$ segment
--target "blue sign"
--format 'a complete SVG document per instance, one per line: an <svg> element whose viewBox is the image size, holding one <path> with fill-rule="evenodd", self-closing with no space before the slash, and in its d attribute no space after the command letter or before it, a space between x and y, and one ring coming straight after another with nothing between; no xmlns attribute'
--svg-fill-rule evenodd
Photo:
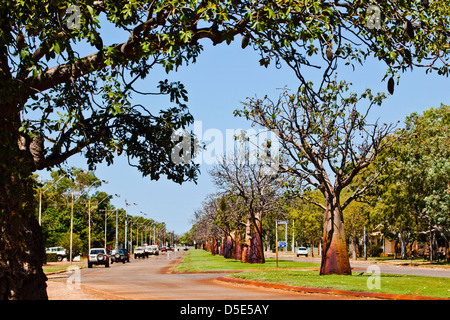
<svg viewBox="0 0 450 320"><path fill-rule="evenodd" d="M287 242L285 241L279 241L278 243L278 247L287 247Z"/></svg>
<svg viewBox="0 0 450 320"><path fill-rule="evenodd" d="M288 221L278 221L278 224L288 224Z"/></svg>

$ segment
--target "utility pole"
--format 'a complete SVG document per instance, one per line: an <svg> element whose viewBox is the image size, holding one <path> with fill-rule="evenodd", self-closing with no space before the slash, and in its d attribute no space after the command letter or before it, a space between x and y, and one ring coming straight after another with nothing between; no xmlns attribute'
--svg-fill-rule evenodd
<svg viewBox="0 0 450 320"><path fill-rule="evenodd" d="M119 249L118 248L118 211L116 208L116 229L115 244L115 250Z"/></svg>
<svg viewBox="0 0 450 320"><path fill-rule="evenodd" d="M295 228L295 221L293 218L292 233L292 243L291 248L292 246L292 252L295 253L295 247L294 240L295 242L295 237L294 235L295 231L294 226Z"/></svg>
<svg viewBox="0 0 450 320"><path fill-rule="evenodd" d="M104 241L104 247L106 251L107 243L107 209L105 206L105 226Z"/></svg>
<svg viewBox="0 0 450 320"><path fill-rule="evenodd" d="M89 197L88 206L88 252L90 252L91 246L91 209L91 201Z"/></svg>
<svg viewBox="0 0 450 320"><path fill-rule="evenodd" d="M70 261L72 264L72 256L73 234L73 218L74 200L74 192L72 189L71 198L72 198L71 205L71 212L70 229Z"/></svg>
<svg viewBox="0 0 450 320"><path fill-rule="evenodd" d="M279 221L275 220L276 234L276 239L275 243L276 249L276 266L278 269L278 222Z"/></svg>

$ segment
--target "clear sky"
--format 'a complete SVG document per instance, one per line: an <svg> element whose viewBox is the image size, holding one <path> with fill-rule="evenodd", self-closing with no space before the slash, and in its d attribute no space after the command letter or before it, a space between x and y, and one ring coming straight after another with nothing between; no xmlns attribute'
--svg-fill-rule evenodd
<svg viewBox="0 0 450 320"><path fill-rule="evenodd" d="M294 74L288 67L284 66L279 70L272 66L267 69L258 65L259 56L250 46L242 51L239 40L228 46L224 44L213 46L208 41L203 42L205 49L195 64L183 67L167 75L163 70L155 69L151 76L141 82L139 86L155 92L158 81L166 79L170 81L181 81L187 89L189 98L188 107L196 121L201 121L203 133L211 129L216 129L225 136L226 129L250 129L250 123L243 119L233 117L233 110L242 107L241 101L245 101L247 97L262 97L266 94L273 99L278 98L278 88L289 87L293 89L299 86ZM166 222L168 230L180 234L190 230L194 210L200 208L202 202L208 194L217 192L208 173L212 166L203 163L197 183L187 182L181 186L163 178L158 181L152 181L148 178L143 178L136 168L129 166L125 157L117 157L113 166L99 165L95 173L98 178L110 182L99 189L110 194L119 194L121 198L114 198L111 203L118 207L125 207L125 199L130 203L136 202L137 206L128 207L128 214L139 216L141 211L147 213L147 217ZM425 70L416 69L402 75L399 86L395 87L394 95L388 97L380 108L374 108L371 114L382 122L392 122L403 121L406 116L413 112L421 112L432 107L438 107L441 103L450 104L450 79L434 74L425 75ZM384 64L370 61L363 66L357 67L356 71L339 69L339 77L353 83L352 91L359 93L369 86L373 92L386 91L387 81L381 82L385 69ZM168 97L136 96L134 102L141 103L156 112L162 108L170 106ZM67 165L88 169L84 157L76 156L68 160ZM40 171L39 174L47 179L49 173ZM115 38L114 42L121 41ZM208 145L209 141L203 140Z"/></svg>

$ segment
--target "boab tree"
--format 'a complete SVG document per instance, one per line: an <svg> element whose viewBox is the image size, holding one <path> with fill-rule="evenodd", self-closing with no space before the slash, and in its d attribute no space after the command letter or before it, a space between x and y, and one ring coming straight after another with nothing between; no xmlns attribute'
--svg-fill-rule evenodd
<svg viewBox="0 0 450 320"><path fill-rule="evenodd" d="M213 178L216 185L223 190L240 198L245 206L246 214L246 221L244 239L241 261L245 263L265 263L263 245L263 220L265 215L272 210L277 203L277 195L280 189L281 184L277 173L274 173L272 169L268 164L267 158L260 155L261 150L255 150L255 154L249 153L245 146L238 149L234 152L223 157L223 159L210 173Z"/></svg>
<svg viewBox="0 0 450 320"><path fill-rule="evenodd" d="M323 229L323 250L320 274L351 274L344 229L343 210L354 200L363 195L375 180L376 176L354 192L345 199L340 198L342 190L350 184L354 178L372 163L380 152L390 146L394 142L388 137L394 129L393 125L369 123L368 114L373 105L381 105L384 94L373 95L369 89L359 96L353 94L343 97L349 86L344 82L332 82L319 93L325 100L317 100L316 96L311 95L302 86L297 93L292 94L284 90L278 101L274 102L267 98L261 99L251 99L244 104L243 110L235 112L259 125L278 132L280 142L282 158L280 169L296 178L297 187L312 186L320 190L325 199L325 205L301 194L302 197L306 198L324 210ZM362 112L357 110L362 108L364 99L368 99L368 107Z"/></svg>
<svg viewBox="0 0 450 320"><path fill-rule="evenodd" d="M380 11L368 14L366 2L360 1L247 1L131 0L125 1L5 0L0 7L0 147L0 274L0 299L46 298L45 279L42 268L44 250L41 231L34 215L32 172L60 165L75 154L83 152L91 168L101 162L112 163L115 155L123 152L144 176L157 180L162 174L179 183L196 177L197 171L193 164L175 164L169 160L174 143L170 139L172 131L189 124L193 120L186 108L186 92L180 83L160 82L158 93L168 94L175 106L159 112L132 103L132 94L142 93L136 85L159 65L169 72L186 63L194 62L202 50L201 39L209 39L215 45L232 42L238 34L244 48L251 44L261 55L260 64L266 66L275 60L278 67L282 58L292 67L304 85L303 66L319 69L308 59L319 56L327 65L324 72L327 76L340 58L358 63L372 55L387 63L390 74L407 66L423 65L432 70L442 61L441 73L448 74L448 6L436 0L424 6L421 0L394 3L388 0L377 1ZM107 43L104 29L114 32L115 43Z"/></svg>

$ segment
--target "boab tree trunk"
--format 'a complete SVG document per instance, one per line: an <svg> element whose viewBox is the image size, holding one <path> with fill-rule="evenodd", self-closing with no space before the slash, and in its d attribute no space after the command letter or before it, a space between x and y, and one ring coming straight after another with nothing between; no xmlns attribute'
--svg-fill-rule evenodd
<svg viewBox="0 0 450 320"><path fill-rule="evenodd" d="M31 176L33 169L33 159L29 159L29 153L23 151L19 141L17 126L18 122L14 121L14 117L8 117L4 112L0 120L0 259L0 299L15 299L19 300L30 299L47 299L46 286L46 277L42 269L45 253L44 244L41 229L34 215L35 211L34 194L34 181ZM1 110L6 110L5 106L1 106Z"/></svg>
<svg viewBox="0 0 450 320"><path fill-rule="evenodd" d="M223 256L228 259L232 258L233 252L233 241L231 236L229 235L225 237L223 243Z"/></svg>
<svg viewBox="0 0 450 320"><path fill-rule="evenodd" d="M338 274L343 275L351 275L351 270L345 236L343 214L339 204L336 201L334 197L331 201L327 201L325 215L324 213L323 234L323 246L322 259L320 271L320 275Z"/></svg>
<svg viewBox="0 0 450 320"><path fill-rule="evenodd" d="M263 248L263 243L261 233L257 226L254 226L252 232L251 244L249 252L249 263L265 263L264 253Z"/></svg>
<svg viewBox="0 0 450 320"><path fill-rule="evenodd" d="M241 260L242 263L248 263L250 259L250 250L252 234L251 233L251 221L249 217L248 216L246 223L245 229L244 242L242 247Z"/></svg>
<svg viewBox="0 0 450 320"><path fill-rule="evenodd" d="M261 213L258 213L254 219L252 219L252 230L251 243L249 255L249 263L264 263L265 261L264 256L263 243L262 230Z"/></svg>
<svg viewBox="0 0 450 320"><path fill-rule="evenodd" d="M241 232L237 230L234 241L235 243L235 248L234 259L239 260L243 259L242 258L242 249L241 236Z"/></svg>

